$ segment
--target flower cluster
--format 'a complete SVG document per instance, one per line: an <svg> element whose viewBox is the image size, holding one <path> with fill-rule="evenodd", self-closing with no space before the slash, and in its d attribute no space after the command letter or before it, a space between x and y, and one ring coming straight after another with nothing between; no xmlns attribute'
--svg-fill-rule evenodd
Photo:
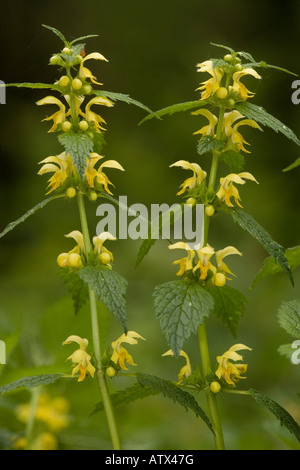
<svg viewBox="0 0 300 470"><path fill-rule="evenodd" d="M91 357L86 351L89 341L76 335L70 335L63 343L63 345L67 345L73 342L77 343L79 345L79 349L75 350L73 354L69 356L67 360L71 360L73 364L72 376L76 375L79 372L78 382L82 382L86 377L87 374L93 378L96 370L94 366L92 365L91 361Z"/></svg>
<svg viewBox="0 0 300 470"><path fill-rule="evenodd" d="M243 360L243 357L235 351L246 350L252 350L249 347L242 344L235 344L227 351L223 354L217 357L218 367L215 374L219 379L223 379L227 384L235 386L235 382L241 379L247 378L240 375L243 374L247 371L247 364L234 364L229 361L234 361L234 362Z"/></svg>

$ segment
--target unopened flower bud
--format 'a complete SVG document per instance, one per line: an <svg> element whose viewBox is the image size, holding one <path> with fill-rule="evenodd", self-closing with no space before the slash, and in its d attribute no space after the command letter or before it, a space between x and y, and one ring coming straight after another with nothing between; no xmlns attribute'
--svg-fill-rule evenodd
<svg viewBox="0 0 300 470"><path fill-rule="evenodd" d="M72 51L69 47L65 47L62 51L62 53L67 54L71 54L72 52Z"/></svg>
<svg viewBox="0 0 300 470"><path fill-rule="evenodd" d="M68 257L68 262L69 266L74 267L79 267L81 264L81 258L79 254L77 253L70 253Z"/></svg>
<svg viewBox="0 0 300 470"><path fill-rule="evenodd" d="M76 78L72 80L72 85L73 89L77 90L81 89L82 85L82 81L80 79Z"/></svg>
<svg viewBox="0 0 300 470"><path fill-rule="evenodd" d="M210 217L215 213L215 209L213 205L207 205L205 208L205 214L209 217Z"/></svg>
<svg viewBox="0 0 300 470"><path fill-rule="evenodd" d="M233 58L231 54L226 54L224 57L224 59L225 61L230 63L231 61L232 63Z"/></svg>
<svg viewBox="0 0 300 470"><path fill-rule="evenodd" d="M234 67L235 71L242 71L243 69L243 65L242 67L241 63L237 63Z"/></svg>
<svg viewBox="0 0 300 470"><path fill-rule="evenodd" d="M97 200L98 196L96 192L94 191L90 191L89 196L90 200L93 202Z"/></svg>
<svg viewBox="0 0 300 470"><path fill-rule="evenodd" d="M87 121L83 120L81 121L80 121L79 125L79 129L82 131L86 131L89 127L89 125Z"/></svg>
<svg viewBox="0 0 300 470"><path fill-rule="evenodd" d="M116 372L114 368L111 366L109 366L106 370L106 374L108 377L112 377L115 376Z"/></svg>
<svg viewBox="0 0 300 470"><path fill-rule="evenodd" d="M92 91L92 87L90 85L86 84L82 87L82 90L81 90L83 94L90 94Z"/></svg>
<svg viewBox="0 0 300 470"><path fill-rule="evenodd" d="M213 282L216 286L221 287L223 287L226 283L226 276L222 273L218 272L218 274L217 272L213 278Z"/></svg>
<svg viewBox="0 0 300 470"><path fill-rule="evenodd" d="M99 255L99 258L102 263L106 265L107 264L111 261L111 256L107 253L104 252Z"/></svg>
<svg viewBox="0 0 300 470"><path fill-rule="evenodd" d="M196 199L192 197L191 197L187 199L186 204L194 206L192 205L195 205L196 201Z"/></svg>
<svg viewBox="0 0 300 470"><path fill-rule="evenodd" d="M73 187L69 187L66 191L66 196L71 199L72 197L73 199L76 195L76 189Z"/></svg>
<svg viewBox="0 0 300 470"><path fill-rule="evenodd" d="M58 55L56 54L52 56L51 56L50 60L50 64L53 65L63 65L64 63L63 59Z"/></svg>
<svg viewBox="0 0 300 470"><path fill-rule="evenodd" d="M69 84L70 80L68 76L65 75L63 76L59 79L59 82L58 82L60 86L65 87Z"/></svg>
<svg viewBox="0 0 300 470"><path fill-rule="evenodd" d="M210 384L210 389L213 393L217 393L221 390L221 386L219 382L218 382L215 381Z"/></svg>
<svg viewBox="0 0 300 470"><path fill-rule="evenodd" d="M228 94L228 90L224 87L220 87L217 91L217 97L220 99L224 99L226 98Z"/></svg>
<svg viewBox="0 0 300 470"><path fill-rule="evenodd" d="M72 126L72 124L68 121L64 121L62 124L62 130L65 132L67 132L71 130Z"/></svg>
<svg viewBox="0 0 300 470"><path fill-rule="evenodd" d="M57 264L61 267L67 267L68 265L68 257L69 257L68 253L60 253L62 254L58 255L57 260Z"/></svg>

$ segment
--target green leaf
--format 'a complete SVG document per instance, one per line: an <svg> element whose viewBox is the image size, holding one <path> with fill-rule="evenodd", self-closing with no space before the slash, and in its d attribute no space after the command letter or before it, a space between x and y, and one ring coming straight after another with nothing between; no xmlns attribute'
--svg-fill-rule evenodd
<svg viewBox="0 0 300 470"><path fill-rule="evenodd" d="M224 162L232 173L237 173L242 172L245 166L245 156L237 152L229 150L224 152L220 153L220 161Z"/></svg>
<svg viewBox="0 0 300 470"><path fill-rule="evenodd" d="M291 361L291 358L296 349L292 348L292 344L283 344L278 347L278 350L279 354L285 357Z"/></svg>
<svg viewBox="0 0 300 470"><path fill-rule="evenodd" d="M144 387L137 383L134 385L125 389L123 389L112 394L110 396L112 403L114 409L118 407L123 405L128 404L138 399L142 399L147 397L153 395L160 393L160 391L155 389L149 385ZM99 402L99 403L95 405L94 409L91 414L92 415L98 413L96 412L104 411L104 407L103 402Z"/></svg>
<svg viewBox="0 0 300 470"><path fill-rule="evenodd" d="M189 338L191 334L196 333L199 325L201 325L205 317L208 317L214 306L214 302L212 297L198 282L187 280L178 280L165 283L158 286L154 289L154 303L156 311L156 316L160 321L161 329L167 340L170 347L177 357L185 341Z"/></svg>
<svg viewBox="0 0 300 470"><path fill-rule="evenodd" d="M218 287L212 284L206 284L205 289L210 293L214 300L214 308L213 313L220 319L229 330L234 337L236 337L239 323L240 320L245 311L245 305L247 300L243 293L231 287L226 285L222 287Z"/></svg>
<svg viewBox="0 0 300 470"><path fill-rule="evenodd" d="M231 47L220 44L213 43L211 42L210 44L216 47L222 48L234 54L235 52Z"/></svg>
<svg viewBox="0 0 300 470"><path fill-rule="evenodd" d="M299 166L300 164L300 157L297 159L296 159L294 163L293 163L283 170L284 172L289 171Z"/></svg>
<svg viewBox="0 0 300 470"><path fill-rule="evenodd" d="M266 395L261 392L254 389L250 389L249 391L251 395L255 400L257 402L268 409L280 422L282 426L289 430L296 438L300 443L300 427L294 419L286 410L273 400Z"/></svg>
<svg viewBox="0 0 300 470"><path fill-rule="evenodd" d="M69 41L70 46L79 41L80 41L91 38L98 37L100 36L97 34L93 34L91 35L82 36L78 38L77 38L70 42Z"/></svg>
<svg viewBox="0 0 300 470"><path fill-rule="evenodd" d="M296 300L288 301L282 303L278 311L277 315L280 326L289 334L296 339L300 338L300 301Z"/></svg>
<svg viewBox="0 0 300 470"><path fill-rule="evenodd" d="M298 145L300 145L300 141L294 132L276 118L270 114L266 112L263 108L256 105L252 103L246 102L240 102L236 104L236 109L242 114L248 118L253 119L259 123L272 129L276 132L280 132L281 133Z"/></svg>
<svg viewBox="0 0 300 470"><path fill-rule="evenodd" d="M68 43L68 42L63 34L57 29L48 25L42 24L43 27L48 29L50 30L61 39L64 43L66 46Z"/></svg>
<svg viewBox="0 0 300 470"><path fill-rule="evenodd" d="M63 376L61 374L46 374L42 375L25 377L6 385L0 386L0 393L4 394L5 393L14 390L18 388L24 387L27 389L33 388L42 385L48 385L53 383Z"/></svg>
<svg viewBox="0 0 300 470"><path fill-rule="evenodd" d="M119 274L109 268L101 267L86 266L78 271L79 276L95 293L99 301L104 303L104 304L112 314L116 317L123 327L125 332L127 332L126 315L126 302L125 297L127 286L127 281Z"/></svg>
<svg viewBox="0 0 300 470"><path fill-rule="evenodd" d="M0 86L11 87L25 88L40 89L49 89L61 92L63 90L62 89L59 85L42 83L36 83L25 82L21 83L12 83L1 85Z"/></svg>
<svg viewBox="0 0 300 470"><path fill-rule="evenodd" d="M0 238L1 238L7 234L8 232L12 230L17 226L22 223L28 218L35 213L35 212L44 207L50 202L58 198L64 197L64 195L57 195L48 198L42 201L28 211L18 219L8 224L4 230L0 233Z"/></svg>
<svg viewBox="0 0 300 470"><path fill-rule="evenodd" d="M282 67L269 64L264 61L262 61L258 62L254 60L252 56L251 55L252 59L249 63L244 63L243 66L245 68L266 68L278 70L294 76L298 76L299 75L286 69Z"/></svg>
<svg viewBox="0 0 300 470"><path fill-rule="evenodd" d="M236 209L236 208L229 211L233 218L236 223L237 223L246 231L259 241L259 242L274 259L280 264L283 269L288 275L293 286L294 284L293 277L287 260L284 253L284 249L281 245L274 241L266 230L251 216L241 209Z"/></svg>
<svg viewBox="0 0 300 470"><path fill-rule="evenodd" d="M79 276L77 269L71 268L66 267L64 268L58 268L58 274L63 280L72 298L75 314L77 314L86 303L88 299L88 291L87 286L84 282Z"/></svg>
<svg viewBox="0 0 300 470"><path fill-rule="evenodd" d="M76 133L71 131L66 133L59 135L58 139L61 144L65 147L65 151L67 154L70 153L73 163L77 169L81 177L83 177L85 171L86 165L86 159L90 157L89 153L93 151L93 140L85 133Z"/></svg>
<svg viewBox="0 0 300 470"><path fill-rule="evenodd" d="M119 92L114 92L99 90L93 90L93 94L97 96L101 96L112 100L113 101L120 101L124 102L128 104L132 104L146 111L152 115L154 115L151 117L157 117L155 113L148 107L142 103L132 98L127 94L117 93Z"/></svg>
<svg viewBox="0 0 300 470"><path fill-rule="evenodd" d="M197 101L193 101L176 104L162 109L155 112L155 115L149 115L145 117L142 121L140 121L139 125L150 119L154 117L156 117L160 118L165 115L172 115L178 112L186 111L197 107L202 107L208 104L208 100L195 100Z"/></svg>
<svg viewBox="0 0 300 470"><path fill-rule="evenodd" d="M251 289L255 287L258 283L267 277L278 273L283 271L282 267L273 257L269 257L265 259L265 260L261 269L252 282ZM285 256L292 272L300 265L300 246L296 246L298 247L288 248L285 252Z"/></svg>
<svg viewBox="0 0 300 470"><path fill-rule="evenodd" d="M210 136L204 136L204 137L200 139L198 144L197 147L197 153L201 155L207 152L214 151L218 151L222 150L225 146L226 142L222 140L218 140Z"/></svg>
<svg viewBox="0 0 300 470"><path fill-rule="evenodd" d="M167 380L158 377L143 373L137 373L136 376L139 383L142 387L151 387L159 392L163 394L163 396L171 399L185 408L186 410L191 409L195 413L196 417L200 417L207 425L212 432L214 433L211 423L209 419L203 410L198 404L194 397L189 393L181 389Z"/></svg>

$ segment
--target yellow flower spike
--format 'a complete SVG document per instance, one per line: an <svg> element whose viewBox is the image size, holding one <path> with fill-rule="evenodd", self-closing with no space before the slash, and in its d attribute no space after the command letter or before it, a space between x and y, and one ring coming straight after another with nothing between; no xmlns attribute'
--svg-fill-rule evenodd
<svg viewBox="0 0 300 470"><path fill-rule="evenodd" d="M177 193L177 195L181 195L182 194L188 189L192 189L201 184L205 179L207 175L207 173L201 169L201 167L196 163L191 163L187 161L183 160L180 160L169 166L172 167L180 167L184 169L190 170L193 172L193 176L185 180L180 186L181 190Z"/></svg>
<svg viewBox="0 0 300 470"><path fill-rule="evenodd" d="M215 253L214 249L208 244L206 246L200 249L196 248L196 252L198 257L198 261L194 268L193 267L193 272L196 272L199 268L200 270L200 274L199 279L204 281L207 277L208 273L209 270L215 274L216 272L216 268L211 264L210 259Z"/></svg>
<svg viewBox="0 0 300 470"><path fill-rule="evenodd" d="M53 96L48 96L35 103L38 105L52 104L56 104L61 109L50 116L42 120L44 121L53 120L53 125L49 131L47 132L53 132L57 130L58 125L65 121L66 117L65 109L65 105L57 98Z"/></svg>
<svg viewBox="0 0 300 470"><path fill-rule="evenodd" d="M245 172L237 174L232 173L223 178L220 178L220 187L216 195L220 200L224 202L229 207L234 207L231 201L232 196L234 199L236 204L240 207L242 207L240 203L241 200L237 189L234 185L234 183L243 185L246 182L242 179L252 180L258 184L257 180L254 177L251 173Z"/></svg>
<svg viewBox="0 0 300 470"><path fill-rule="evenodd" d="M126 361L130 365L136 365L133 360L132 356L128 352L121 344L126 343L133 345L138 343L137 339L146 340L142 336L137 333L133 331L128 331L127 334L123 334L115 341L111 343L113 349L113 353L110 360L116 364L119 364L120 368L124 370L128 370L125 364Z"/></svg>
<svg viewBox="0 0 300 470"><path fill-rule="evenodd" d="M63 152L57 156L50 156L38 163L44 164L39 171L37 175L42 175L53 172L53 176L48 180L48 185L49 191L45 194L48 194L60 187L66 181L68 177L74 176L76 174L76 170L73 164L70 154L66 155L67 153Z"/></svg>
<svg viewBox="0 0 300 470"><path fill-rule="evenodd" d="M102 84L96 81L96 78L88 68L84 67L84 65L85 61L91 59L108 61L103 55L97 52L89 54L82 59L79 70L79 74L78 74L81 79L89 79L94 83L99 85L103 85Z"/></svg>
<svg viewBox="0 0 300 470"><path fill-rule="evenodd" d="M220 83L224 73L220 67L213 68L213 63L210 59L206 61L201 63L197 65L197 72L206 72L210 74L212 78L206 81L202 82L200 87L196 89L202 91L201 96L201 100L205 100L214 94L220 87Z"/></svg>
<svg viewBox="0 0 300 470"><path fill-rule="evenodd" d="M186 250L188 254L187 257L182 258L173 262L172 264L179 264L180 268L178 272L177 271L177 276L179 276L185 273L185 272L193 269L193 264L192 262L195 255L195 251L191 249L191 248L187 243L183 242L177 242L177 243L170 245L169 244L169 249L182 249Z"/></svg>
<svg viewBox="0 0 300 470"><path fill-rule="evenodd" d="M227 263L224 263L223 259L229 255L233 255L235 254L241 256L242 256L242 253L238 251L235 247L231 246L227 246L222 250L220 250L215 253L216 261L216 266L218 270L226 274L230 274L234 276L234 275L230 270L226 264ZM227 279L231 279L227 276L226 277Z"/></svg>
<svg viewBox="0 0 300 470"><path fill-rule="evenodd" d="M188 356L183 350L180 350L179 355L185 358L186 359L186 363L180 370L178 376L178 380L177 385L180 385L183 381L184 377L188 377L191 375L192 371L189 357ZM172 350L169 350L165 353L161 355L164 356L170 356L174 357L174 354Z"/></svg>
<svg viewBox="0 0 300 470"><path fill-rule="evenodd" d="M109 184L115 186L110 181L106 175L102 170L102 168L112 168L117 169L121 171L125 171L123 167L115 160L109 160L101 164L97 170L94 168L98 161L104 157L94 152L90 154L90 158L87 158L87 162L86 166L85 175L88 185L94 189L95 181L99 184L103 185L104 188L107 193L112 194L108 187Z"/></svg>
<svg viewBox="0 0 300 470"><path fill-rule="evenodd" d="M70 335L63 343L63 345L67 345L73 342L75 342L79 345L79 349L75 350L73 354L67 358L67 361L70 360L73 362L72 368L73 366L72 376L76 375L79 372L78 382L82 382L85 378L88 373L93 379L96 370L94 366L90 363L91 357L86 351L88 344L88 340L80 337L76 335Z"/></svg>
<svg viewBox="0 0 300 470"><path fill-rule="evenodd" d="M202 115L208 119L209 123L208 125L204 126L199 130L193 133L193 135L201 134L203 137L206 136L214 136L215 134L215 127L218 121L218 118L208 110L206 109L200 109L191 113L193 115Z"/></svg>
<svg viewBox="0 0 300 470"><path fill-rule="evenodd" d="M217 361L219 365L217 370L215 374L219 379L223 379L230 385L235 386L235 382L241 379L247 378L240 375L247 371L247 364L233 364L229 361L231 360L235 362L243 359L243 357L235 351L246 350L252 350L249 347L242 344L235 344L227 351L221 356L217 356Z"/></svg>
<svg viewBox="0 0 300 470"><path fill-rule="evenodd" d="M113 254L107 249L103 245L106 240L112 240L112 241L116 240L116 236L115 238L110 232L103 232L99 235L94 237L93 240L94 248L94 252L98 254L99 259L101 260L103 264L107 265L112 261L113 263L114 257L113 259Z"/></svg>
<svg viewBox="0 0 300 470"><path fill-rule="evenodd" d="M96 97L91 99L88 103L85 108L85 116L86 120L93 123L95 127L97 132L101 132L101 130L105 130L103 126L100 124L106 124L105 120L99 115L94 112L90 109L92 105L103 105L109 107L115 106L114 105L114 103L110 100L104 97Z"/></svg>
<svg viewBox="0 0 300 470"><path fill-rule="evenodd" d="M250 75L257 79L261 79L262 78L254 69L250 68L245 68L244 70L238 71L233 74L233 90L240 96L242 100L248 100L246 99L251 98L256 94L254 93L249 91L244 84L240 82L240 80L243 76Z"/></svg>

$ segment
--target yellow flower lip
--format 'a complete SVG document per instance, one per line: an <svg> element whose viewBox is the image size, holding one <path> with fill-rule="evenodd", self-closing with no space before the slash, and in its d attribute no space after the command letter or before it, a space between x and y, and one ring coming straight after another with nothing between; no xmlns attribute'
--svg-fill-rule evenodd
<svg viewBox="0 0 300 470"><path fill-rule="evenodd" d="M189 357L185 351L181 350L179 351L179 355L185 358L186 360L186 365L183 366L180 370L178 376L178 380L177 385L180 385L183 381L184 377L188 378L191 375L192 371ZM171 349L162 354L163 358L165 356L170 356L174 357L174 353Z"/></svg>
<svg viewBox="0 0 300 470"><path fill-rule="evenodd" d="M220 379L224 379L224 381L230 385L235 386L235 382L241 379L246 379L240 375L247 371L247 364L233 364L229 361L231 360L235 362L244 359L237 351L246 350L252 350L251 348L243 344L239 343L234 345L227 351L222 355L217 357L217 361L219 365L217 370L214 374Z"/></svg>
<svg viewBox="0 0 300 470"><path fill-rule="evenodd" d="M79 345L79 349L75 350L72 355L67 358L67 361L70 360L73 362L73 367L72 376L74 376L79 372L78 382L82 382L85 378L88 373L93 379L96 371L96 368L90 363L91 357L86 351L89 342L86 338L82 338L76 335L70 335L63 343L63 345L67 345L73 342L77 343Z"/></svg>
<svg viewBox="0 0 300 470"><path fill-rule="evenodd" d="M180 167L184 169L190 170L193 172L193 176L185 180L180 186L181 190L177 193L177 195L181 195L182 194L188 189L192 189L201 184L205 179L207 175L207 173L201 169L201 167L196 163L191 163L187 161L183 160L180 160L169 166L172 167Z"/></svg>
<svg viewBox="0 0 300 470"><path fill-rule="evenodd" d="M120 368L124 370L128 370L125 364L126 361L130 365L136 365L134 362L132 357L125 348L121 346L124 342L133 345L138 343L137 339L146 340L140 335L134 331L128 331L127 334L123 334L115 341L111 343L113 349L113 353L110 360L116 364L119 364Z"/></svg>

